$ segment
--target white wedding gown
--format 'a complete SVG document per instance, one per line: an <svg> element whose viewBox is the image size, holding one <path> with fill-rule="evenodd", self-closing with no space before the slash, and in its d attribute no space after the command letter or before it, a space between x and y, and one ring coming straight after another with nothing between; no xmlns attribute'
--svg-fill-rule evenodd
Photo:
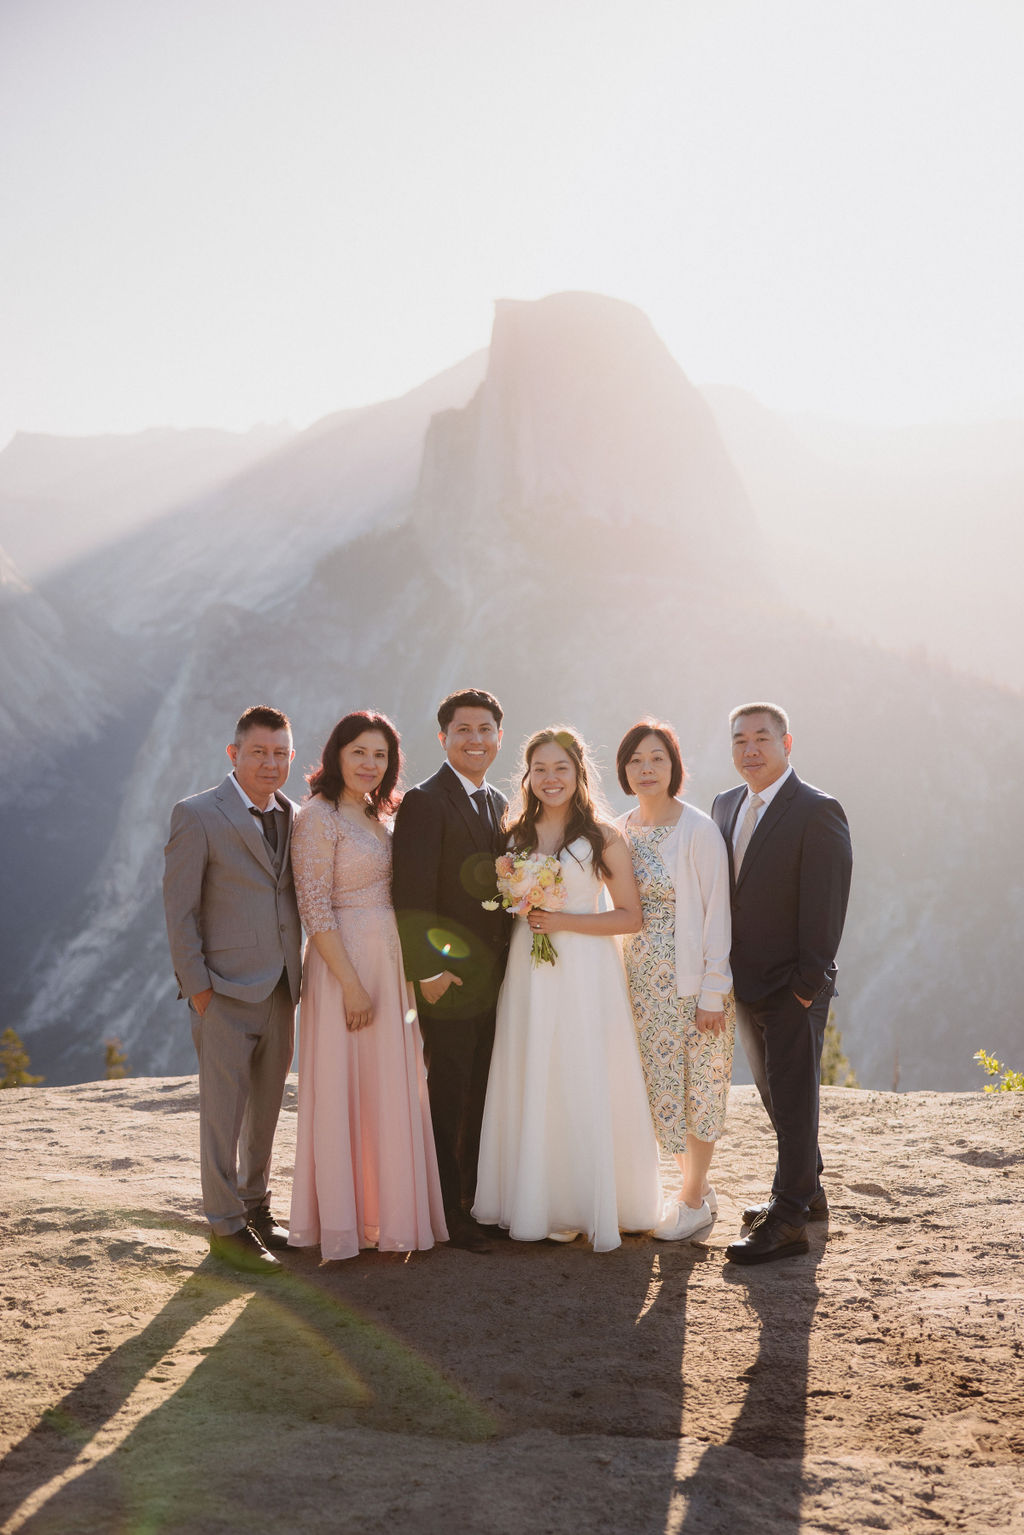
<svg viewBox="0 0 1024 1535"><path fill-rule="evenodd" d="M557 1230L578 1230L590 1238L596 1251L608 1251L620 1246L620 1231L649 1231L661 1218L659 1160L622 962L615 938L562 932L551 935L558 959L554 965L531 966L529 924L522 918L515 921L507 969L498 1003L496 1031L484 1110L474 1217L484 1223L502 1225L516 1240L538 1240ZM598 912L602 886L592 871L590 845L582 838L560 855L569 913Z"/></svg>

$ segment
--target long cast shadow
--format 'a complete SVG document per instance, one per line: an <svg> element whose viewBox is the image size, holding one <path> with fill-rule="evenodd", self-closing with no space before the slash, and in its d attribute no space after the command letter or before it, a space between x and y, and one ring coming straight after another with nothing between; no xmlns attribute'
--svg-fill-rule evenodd
<svg viewBox="0 0 1024 1535"><path fill-rule="evenodd" d="M18 1525L25 1535L66 1535L79 1530L122 1532L252 1528L254 1485L261 1519L297 1528L297 1503L315 1499L318 1513L333 1506L342 1480L346 1503L332 1528L362 1530L370 1507L380 1514L381 1486L363 1484L363 1469L380 1462L380 1433L395 1436L386 1478L394 1517L425 1508L468 1530L496 1529L487 1483L500 1484L507 1502L540 1518L587 1435L644 1440L647 1497L594 1483L592 1527L646 1535L661 1519L666 1481L673 1475L680 1414L686 1287L697 1253L655 1251L649 1241L628 1240L616 1255L505 1244L487 1261L445 1251L404 1260L378 1254L323 1267L307 1254L288 1254L289 1273L253 1288L226 1276L208 1259L145 1329L113 1352L36 1425L5 1461L4 1518L35 1494L45 1500ZM243 1308L197 1359L178 1360L178 1383L135 1403L140 1415L111 1453L75 1469L75 1463L163 1358L189 1352L186 1334L225 1302L242 1299ZM547 1429L551 1436L530 1464L486 1450L487 1440ZM451 1467L446 1486L436 1476L439 1456ZM292 1444L301 1469L292 1474L286 1447ZM482 1480L479 1456L486 1451L490 1470ZM46 1495L49 1484L69 1472L70 1478ZM283 1449L267 1466L268 1444Z"/></svg>
<svg viewBox="0 0 1024 1535"><path fill-rule="evenodd" d="M758 1354L744 1374L746 1389L740 1410L725 1440L708 1445L693 1473L674 1482L663 1528L666 1535L706 1534L719 1528L756 1529L763 1526L777 1532L800 1531L807 1427L809 1340L820 1295L816 1270L824 1254L827 1226L812 1229L812 1249L806 1257L746 1269L726 1263L723 1282L741 1289L758 1318ZM752 1468L749 1456L762 1464Z"/></svg>
<svg viewBox="0 0 1024 1535"><path fill-rule="evenodd" d="M0 1490L0 1520L6 1520L30 1493L66 1470L95 1435L122 1408L141 1381L197 1323L226 1303L237 1291L235 1284L207 1260L139 1334L120 1344L54 1406L45 1410L32 1430L5 1455Z"/></svg>

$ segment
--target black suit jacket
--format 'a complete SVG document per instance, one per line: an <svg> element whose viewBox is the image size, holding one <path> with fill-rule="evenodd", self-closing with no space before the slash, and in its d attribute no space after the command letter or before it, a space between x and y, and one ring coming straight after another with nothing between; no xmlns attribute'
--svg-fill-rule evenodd
<svg viewBox="0 0 1024 1535"><path fill-rule="evenodd" d="M497 898L494 859L501 850L498 828L508 803L498 791L490 789L494 828L489 828L470 801L455 772L445 763L434 776L406 792L396 818L393 843L393 897L407 978L417 982L448 969L463 981L462 987L451 986L434 1007L419 998L423 1017L433 1019L477 1018L493 1011L505 964L512 920L504 910L486 911L481 903Z"/></svg>
<svg viewBox="0 0 1024 1535"><path fill-rule="evenodd" d="M852 870L852 851L847 817L838 802L798 778L794 771L766 809L747 848L737 881L734 874L732 842L736 819L748 791L744 785L722 793L715 800L711 814L725 837L729 855L733 935L731 962L737 999L753 1005L785 985L807 1001L834 984L836 954L844 925Z"/></svg>

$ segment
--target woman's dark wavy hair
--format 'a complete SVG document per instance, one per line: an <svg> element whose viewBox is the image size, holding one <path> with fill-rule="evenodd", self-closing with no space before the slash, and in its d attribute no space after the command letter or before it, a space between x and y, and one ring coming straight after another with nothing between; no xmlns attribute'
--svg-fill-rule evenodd
<svg viewBox="0 0 1024 1535"><path fill-rule="evenodd" d="M319 794L337 807L344 787L340 764L341 750L366 731L380 731L388 742L388 764L382 781L371 794L366 814L378 820L396 810L401 797L398 791L398 783L403 764L399 735L396 728L387 716L373 711L355 711L346 715L335 725L324 746L320 765L306 775L311 797Z"/></svg>
<svg viewBox="0 0 1024 1535"><path fill-rule="evenodd" d="M640 721L627 731L618 748L616 758L618 780L624 793L631 796L634 792L629 785L626 769L627 765L643 739L650 734L660 737L671 763L670 778L668 792L671 797L675 797L683 785L686 775L677 734L672 726L666 722L648 718Z"/></svg>
<svg viewBox="0 0 1024 1535"><path fill-rule="evenodd" d="M537 844L536 824L543 806L529 785L532 760L537 750L544 745L557 744L572 760L576 770L577 780L559 852L581 836L590 842L594 872L604 877L610 872L605 860L605 833L598 818L600 803L596 798L598 775L588 757L585 742L571 726L557 726L538 731L527 740L522 754L519 814L509 827L509 836L516 851L534 849Z"/></svg>

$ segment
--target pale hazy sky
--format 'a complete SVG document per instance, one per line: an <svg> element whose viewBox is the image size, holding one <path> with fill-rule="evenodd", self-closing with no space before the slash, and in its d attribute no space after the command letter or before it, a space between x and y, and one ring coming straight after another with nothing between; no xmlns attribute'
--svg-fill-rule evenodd
<svg viewBox="0 0 1024 1535"><path fill-rule="evenodd" d="M493 299L589 288L639 304L693 381L738 384L775 407L889 421L1024 414L1024 0L441 0L0 0L0 447L15 429L89 434L167 424L246 427L260 420L296 422L402 392L488 342Z"/></svg>

